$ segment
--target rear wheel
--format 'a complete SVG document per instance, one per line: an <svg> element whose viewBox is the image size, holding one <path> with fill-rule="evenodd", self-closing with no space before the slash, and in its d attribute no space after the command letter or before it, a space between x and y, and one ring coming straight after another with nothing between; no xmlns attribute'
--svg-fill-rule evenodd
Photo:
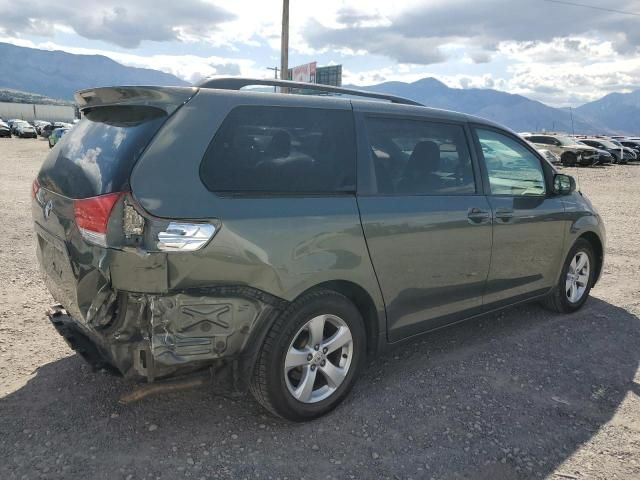
<svg viewBox="0 0 640 480"><path fill-rule="evenodd" d="M544 301L545 306L550 309L559 313L570 313L576 311L582 307L587 300L594 281L596 268L596 262L591 244L587 241L583 239L578 239L570 251L566 259L558 285L555 288Z"/></svg>
<svg viewBox="0 0 640 480"><path fill-rule="evenodd" d="M251 391L257 401L272 413L294 421L304 421L319 417L335 408L345 397L354 384L365 359L366 339L362 317L354 305L345 296L333 291L323 290L308 294L295 301L276 321L267 335L256 365L251 384Z"/></svg>

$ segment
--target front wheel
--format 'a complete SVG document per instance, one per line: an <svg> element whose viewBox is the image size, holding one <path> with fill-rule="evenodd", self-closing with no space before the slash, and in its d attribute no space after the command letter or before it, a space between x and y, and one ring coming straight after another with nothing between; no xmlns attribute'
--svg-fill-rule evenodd
<svg viewBox="0 0 640 480"><path fill-rule="evenodd" d="M266 337L255 368L250 388L257 401L272 413L293 421L306 421L322 416L337 406L346 396L354 384L364 363L366 348L366 338L363 320L357 308L344 295L328 290L321 290L305 295L294 302L275 322Z"/></svg>
<svg viewBox="0 0 640 480"><path fill-rule="evenodd" d="M577 164L577 155L571 152L567 152L562 155L561 159L561 163L566 166L576 166Z"/></svg>
<svg viewBox="0 0 640 480"><path fill-rule="evenodd" d="M578 239L570 251L565 261L558 285L554 289L544 301L545 306L551 310L561 313L570 313L576 311L582 307L587 300L595 278L596 262L591 244L587 241L583 239Z"/></svg>

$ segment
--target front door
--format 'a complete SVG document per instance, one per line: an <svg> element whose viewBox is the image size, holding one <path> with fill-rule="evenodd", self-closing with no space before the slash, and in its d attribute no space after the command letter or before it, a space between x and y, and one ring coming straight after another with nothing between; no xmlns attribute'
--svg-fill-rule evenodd
<svg viewBox="0 0 640 480"><path fill-rule="evenodd" d="M486 309L544 293L556 283L563 259L564 236L567 223L562 199L549 193L551 173L546 169L551 168L535 154L522 140L505 132L484 128L475 129L484 161L486 185L494 223L492 257L485 295Z"/></svg>
<svg viewBox="0 0 640 480"><path fill-rule="evenodd" d="M371 173L369 182L359 193L358 200L365 236L387 309L389 341L394 341L459 320L481 309L483 292L489 268L491 248L490 204L483 194L469 150L464 126L416 119L372 116L364 118L368 140L365 145Z"/></svg>

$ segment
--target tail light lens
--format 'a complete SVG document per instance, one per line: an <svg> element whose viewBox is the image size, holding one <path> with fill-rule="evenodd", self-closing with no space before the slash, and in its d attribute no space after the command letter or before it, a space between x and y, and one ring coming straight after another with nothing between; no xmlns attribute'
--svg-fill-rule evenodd
<svg viewBox="0 0 640 480"><path fill-rule="evenodd" d="M109 219L114 206L119 199L124 193L120 192L82 199L74 200L74 211L75 221L84 239L91 243L101 246L106 247L106 237Z"/></svg>
<svg viewBox="0 0 640 480"><path fill-rule="evenodd" d="M35 179L32 184L32 189L31 191L32 199L35 199L40 189L40 185L37 179Z"/></svg>

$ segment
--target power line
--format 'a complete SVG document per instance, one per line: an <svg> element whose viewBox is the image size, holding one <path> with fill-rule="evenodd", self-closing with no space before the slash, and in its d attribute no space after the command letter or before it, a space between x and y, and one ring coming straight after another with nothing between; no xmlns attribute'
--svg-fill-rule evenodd
<svg viewBox="0 0 640 480"><path fill-rule="evenodd" d="M592 5L578 3L561 0L543 0L547 2L586 8L615 13L627 15L638 16L640 17L640 13L624 11L620 10L613 9Z"/></svg>

